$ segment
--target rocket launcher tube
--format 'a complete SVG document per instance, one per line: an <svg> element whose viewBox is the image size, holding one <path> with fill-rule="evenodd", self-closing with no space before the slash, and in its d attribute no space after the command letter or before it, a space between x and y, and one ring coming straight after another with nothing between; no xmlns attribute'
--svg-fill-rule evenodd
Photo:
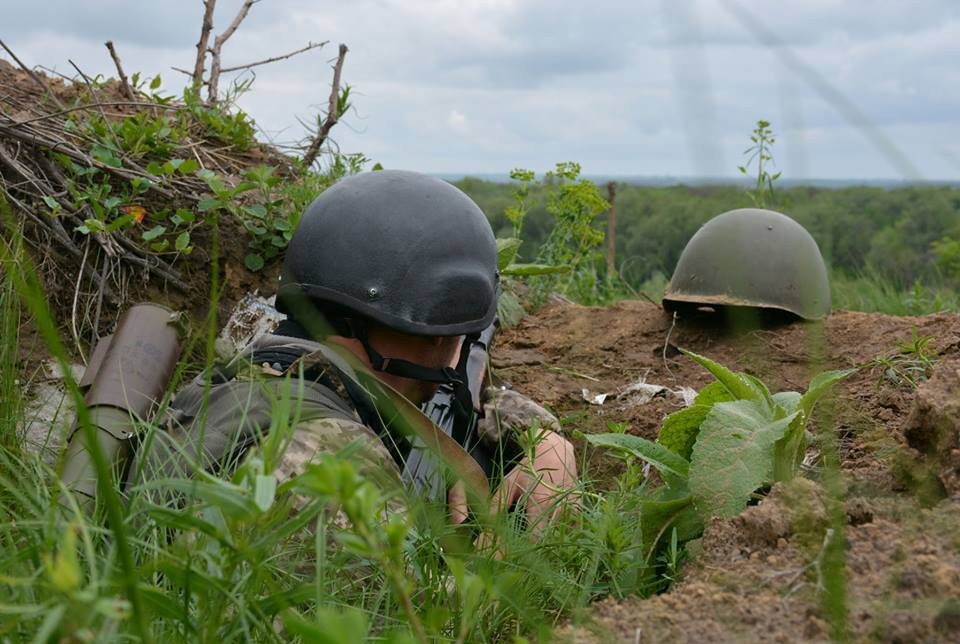
<svg viewBox="0 0 960 644"><path fill-rule="evenodd" d="M165 391L181 352L182 319L180 314L155 304L138 304L127 311L121 318L113 335L102 339L95 349L80 384L86 391L85 400L91 422L96 428L97 441L119 480L124 473L132 455L134 437L138 423L149 418L155 406ZM88 512L94 508L97 480L96 471L82 433L75 423L68 445L65 463L61 478L66 487L79 494L81 504Z"/></svg>

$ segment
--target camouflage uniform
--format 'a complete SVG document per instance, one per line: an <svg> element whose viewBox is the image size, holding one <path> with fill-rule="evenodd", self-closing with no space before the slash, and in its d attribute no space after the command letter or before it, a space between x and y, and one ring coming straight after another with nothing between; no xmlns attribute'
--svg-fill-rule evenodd
<svg viewBox="0 0 960 644"><path fill-rule="evenodd" d="M150 450L141 452L131 470L153 477L190 477L191 463L199 463L211 471L226 471L268 432L282 401L289 400L288 422L291 427L290 438L273 474L281 484L303 473L308 465L325 454L337 454L349 449L349 459L366 479L378 485L388 500L387 512L402 511L405 507L403 485L397 462L383 441L390 439L387 431L379 434L363 422L337 369L310 353L310 371L306 378L284 376L298 372L297 364L271 362L271 357L308 353L313 343L281 336L266 336L256 341L225 369L214 371L205 416L200 417L207 375L200 375L173 399L164 424L166 429ZM529 426L560 432L557 418L519 392L490 386L485 393L484 413L478 424L479 437L492 449L512 441ZM306 504L307 498L295 498L293 504L297 510Z"/></svg>

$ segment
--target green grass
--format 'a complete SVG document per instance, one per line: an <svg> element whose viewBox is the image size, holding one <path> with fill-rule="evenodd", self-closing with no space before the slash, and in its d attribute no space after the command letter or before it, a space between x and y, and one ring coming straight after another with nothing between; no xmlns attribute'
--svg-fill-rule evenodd
<svg viewBox="0 0 960 644"><path fill-rule="evenodd" d="M881 313L900 316L921 315L940 312L960 313L960 289L941 280L924 283L918 281L911 285L902 285L875 272L869 271L852 277L836 271L831 277L831 289L834 309Z"/></svg>
<svg viewBox="0 0 960 644"><path fill-rule="evenodd" d="M0 351L0 444L8 449L16 449L18 443L16 434L17 420L20 415L20 396L18 359L19 333L21 321L20 303L11 274L19 268L17 264L22 253L20 232L17 228L10 237L0 242L8 246L0 273Z"/></svg>

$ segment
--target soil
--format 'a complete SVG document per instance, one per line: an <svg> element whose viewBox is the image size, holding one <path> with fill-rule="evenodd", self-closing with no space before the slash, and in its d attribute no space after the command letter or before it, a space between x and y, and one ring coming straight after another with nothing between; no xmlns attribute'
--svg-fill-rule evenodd
<svg viewBox="0 0 960 644"><path fill-rule="evenodd" d="M746 321L722 313L687 312L675 318L648 302L623 302L605 309L556 302L501 333L492 358L496 376L553 408L588 457L587 475L603 484L618 473L617 461L577 441L573 428L586 433L607 431L608 423L626 423L628 432L654 439L664 416L683 407L685 388L699 389L712 379L706 371L677 351L680 346L761 378L774 390L804 391L812 375L825 369L862 368L837 387L833 402L819 405L811 429L834 430L839 441L847 520L842 536L845 544L849 633L855 640L904 641L960 641L960 490L957 485L960 415L960 316L951 313L906 318L838 310L821 324L770 318ZM827 641L832 635L820 605L818 562L826 539L826 500L815 459L810 478L775 487L765 499L734 519L714 521L690 550L695 554L670 592L648 599L603 600L595 604L585 620L560 631L569 641ZM926 335L931 337L922 354L939 360L930 370L917 355L900 349ZM663 387L632 387L640 382ZM902 376L917 380L918 390Z"/></svg>
<svg viewBox="0 0 960 644"><path fill-rule="evenodd" d="M16 211L23 224L24 247L36 270L49 306L61 327L74 326L84 341L110 334L121 312L137 302L150 301L188 312L195 321L207 317L210 297L212 231L202 225L193 231L194 252L188 255L167 252L162 257L178 272L185 289L157 278L140 265L108 256L100 245L83 236L73 233L72 239L77 248L88 252L81 257L72 255L51 237L49 230ZM237 219L222 217L219 224L220 246L219 266L222 291L218 303L219 320L224 321L244 294L255 291L268 294L275 290L280 268L279 258L272 259L261 271L251 272L243 265L249 236ZM229 185L238 183L244 170L264 163L276 167L282 177L293 172L290 158L268 144L257 144L241 150L196 135L196 140L183 141L182 153L187 156L189 148L204 167L214 168ZM95 101L105 106L97 110L113 121L141 112L156 115L149 107L128 104L118 81L109 81L92 88L86 83L50 73L36 72L55 97L66 107ZM5 89L0 100L0 114L21 122L42 118L57 110L36 80L24 71L0 59L0 85ZM142 245L140 235L153 213L179 206L195 211L198 199L207 195L196 178L193 192L181 189L175 198L159 197L153 193L130 201L146 208L149 217L144 223L123 233L136 245ZM0 163L0 182L23 202L34 206L37 214L46 214L46 209L33 198L16 190L23 182ZM37 151L5 138L0 141L26 165ZM82 265L96 269L104 278L107 291L85 273L78 281ZM65 229L71 231L82 219L80 212L72 218L61 215ZM71 137L66 131L60 133L65 140ZM143 165L152 159L137 159ZM88 146L90 141L83 140L81 147Z"/></svg>

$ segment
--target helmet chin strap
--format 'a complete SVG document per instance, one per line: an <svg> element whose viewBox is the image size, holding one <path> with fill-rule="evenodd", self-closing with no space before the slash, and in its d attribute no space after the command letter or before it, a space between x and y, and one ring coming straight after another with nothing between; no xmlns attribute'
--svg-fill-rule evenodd
<svg viewBox="0 0 960 644"><path fill-rule="evenodd" d="M461 407L460 413L468 413L472 411L472 402L466 370L470 344L479 334L468 335L464 339L456 369L448 366L436 368L423 366L400 358L383 357L369 342L367 325L363 320L351 319L349 325L352 336L361 343L374 370L405 378L440 384L448 384L453 388L455 402Z"/></svg>

